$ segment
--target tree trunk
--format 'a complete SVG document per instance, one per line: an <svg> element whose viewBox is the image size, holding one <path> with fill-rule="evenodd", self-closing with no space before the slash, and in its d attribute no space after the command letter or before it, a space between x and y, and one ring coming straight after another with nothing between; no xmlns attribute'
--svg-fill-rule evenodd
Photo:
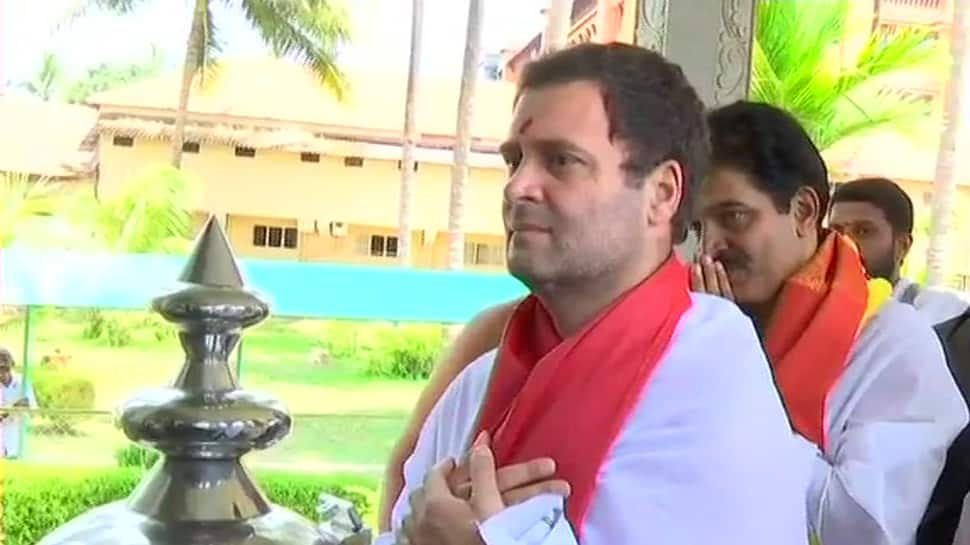
<svg viewBox="0 0 970 545"><path fill-rule="evenodd" d="M549 6L546 12L546 24L541 41L542 55L557 51L567 47L568 39L568 35L571 28L571 17L573 4L573 0L549 0Z"/></svg>
<svg viewBox="0 0 970 545"><path fill-rule="evenodd" d="M415 104L420 66L423 12L423 0L412 0L411 41L409 67L406 91L405 113L401 168L401 181L399 201L398 250L399 261L402 266L412 265L411 246L412 221L411 212L416 174L415 148L417 141L417 133Z"/></svg>
<svg viewBox="0 0 970 545"><path fill-rule="evenodd" d="M965 156L970 150L966 148L965 117L970 114L965 108L970 90L970 58L967 54L967 36L970 31L970 17L967 0L958 0L954 5L954 18L951 35L952 64L949 82L945 91L943 125L937 159L930 231L930 238L927 256L927 285L934 286L945 284L948 278L947 253L958 176L963 174L959 164L967 159L960 157L961 150Z"/></svg>
<svg viewBox="0 0 970 545"><path fill-rule="evenodd" d="M484 0L470 0L462 73L461 86L458 104L449 212L449 240L448 263L450 270L462 270L464 262L464 233L463 228L465 191L468 175L468 160L471 149L471 129L474 107L474 97L483 56L482 51L482 27L484 7Z"/></svg>
<svg viewBox="0 0 970 545"><path fill-rule="evenodd" d="M204 46L206 20L208 5L208 0L196 0L194 5L193 16L187 41L178 106L175 114L174 127L172 135L171 164L176 168L181 168L183 149L185 124L188 113L188 103L194 77L198 71L201 51Z"/></svg>

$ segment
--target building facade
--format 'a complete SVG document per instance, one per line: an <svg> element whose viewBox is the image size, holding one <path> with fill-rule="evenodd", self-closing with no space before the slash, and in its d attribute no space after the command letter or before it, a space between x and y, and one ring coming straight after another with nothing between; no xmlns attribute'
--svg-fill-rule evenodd
<svg viewBox="0 0 970 545"><path fill-rule="evenodd" d="M236 250L245 257L394 265L398 263L398 218L401 171L400 123L403 118L403 84L391 75L351 74L349 96L339 102L301 67L278 59L224 64L218 81L194 91L186 131L182 169L202 187L199 217L213 213L223 220ZM92 101L99 107L99 196L117 195L125 182L146 166L169 161L173 93L178 78L173 75L97 95ZM412 207L411 261L416 267L443 268L447 263L452 146L459 81L422 81L416 182ZM501 199L507 171L496 149L507 128L514 90L508 82L482 82L478 97L464 220L466 269L504 271L504 231L501 220Z"/></svg>

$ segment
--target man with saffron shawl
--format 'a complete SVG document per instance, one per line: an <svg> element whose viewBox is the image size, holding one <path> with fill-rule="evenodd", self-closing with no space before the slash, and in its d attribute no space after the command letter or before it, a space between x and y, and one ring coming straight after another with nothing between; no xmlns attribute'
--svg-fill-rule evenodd
<svg viewBox="0 0 970 545"><path fill-rule="evenodd" d="M710 171L699 196L699 222L704 253L693 271L694 288L734 299L756 324L789 415L813 468L808 494L809 525L815 541L824 545L911 545L945 459L947 448L967 422L967 409L947 367L940 342L925 319L910 306L891 300L892 288L885 280L869 280L855 246L848 238L822 227L830 195L827 170L820 154L798 122L788 114L770 105L740 102L713 111L708 117L713 151Z"/></svg>
<svg viewBox="0 0 970 545"><path fill-rule="evenodd" d="M378 542L419 545L547 544L803 545L806 541L804 493L808 477L752 324L735 306L721 298L690 292L688 268L674 255L673 244L684 237L689 200L709 154L703 107L680 69L652 51L621 44L585 44L533 61L523 73L509 137L500 149L509 167L503 211L508 237L508 270L527 284L533 293L514 308L499 347L471 364L452 382L431 412L404 469L405 487L392 512L393 533L382 535ZM512 499L503 471L537 459L552 460L557 480L568 484L569 498L547 493Z"/></svg>

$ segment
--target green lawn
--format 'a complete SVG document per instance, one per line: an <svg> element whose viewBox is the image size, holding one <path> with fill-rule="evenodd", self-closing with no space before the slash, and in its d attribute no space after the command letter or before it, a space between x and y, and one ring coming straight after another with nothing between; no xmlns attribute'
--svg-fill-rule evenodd
<svg viewBox="0 0 970 545"><path fill-rule="evenodd" d="M245 332L241 381L244 387L272 393L288 405L295 418L293 433L278 446L246 457L254 465L295 466L322 471L337 469L372 472L380 468L424 384L420 381L371 378L362 372L359 355L381 329L370 325L273 318ZM86 339L82 334L89 321L82 312L44 308L34 311L31 357L35 366L41 357L57 350L69 356L68 369L92 378L96 394L95 409L110 411L138 389L170 384L182 366L183 355L173 334L156 339L156 332L168 332L167 326L141 313L108 313L125 323L131 341L122 346L110 346L106 339ZM28 444L28 461L64 463L68 455L78 463L111 463L114 450L127 442L108 417L94 417L78 427L82 433L75 437L31 433ZM11 349L22 369L23 318L8 316L0 328L0 346ZM321 346L337 339L341 352L326 363L316 362Z"/></svg>

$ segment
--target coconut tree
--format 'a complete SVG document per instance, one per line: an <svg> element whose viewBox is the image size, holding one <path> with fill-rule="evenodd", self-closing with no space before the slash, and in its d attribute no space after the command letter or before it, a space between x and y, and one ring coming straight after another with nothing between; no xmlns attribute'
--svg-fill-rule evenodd
<svg viewBox="0 0 970 545"><path fill-rule="evenodd" d="M40 69L32 80L20 84L25 90L39 98L48 101L57 97L64 79L63 67L58 57L53 52L48 52L43 55Z"/></svg>
<svg viewBox="0 0 970 545"><path fill-rule="evenodd" d="M398 256L401 264L408 267L411 263L411 212L417 164L415 160L415 151L418 134L416 122L416 96L422 46L423 0L412 0L412 15L410 53L405 102L405 113L402 152L399 212Z"/></svg>
<svg viewBox="0 0 970 545"><path fill-rule="evenodd" d="M291 57L306 65L318 75L323 84L341 97L345 86L344 78L336 63L338 47L349 40L349 23L345 11L333 0L191 0L192 14L182 71L182 78L172 140L171 164L180 168L188 103L193 82L198 74L201 84L207 71L214 66L221 47L214 8L216 4L230 4L241 10L268 47L277 55ZM129 14L150 0L83 0L72 13L68 20L72 20L95 8L118 14Z"/></svg>
<svg viewBox="0 0 970 545"><path fill-rule="evenodd" d="M105 250L117 253L183 253L189 250L193 226L192 210L199 209L201 185L174 167L165 165L149 165L124 182L114 194L98 198L89 186L72 187L73 184L56 184L44 179L35 179L22 175L0 175L0 247L14 243L31 247L64 248L91 250Z"/></svg>
<svg viewBox="0 0 970 545"><path fill-rule="evenodd" d="M89 96L104 91L126 85L158 75L164 67L164 56L160 50L153 46L149 57L139 63L101 63L86 70L86 75L72 83L65 92L65 98L67 102L80 104L85 102Z"/></svg>
<svg viewBox="0 0 970 545"><path fill-rule="evenodd" d="M954 19L951 37L952 65L944 105L944 127L940 137L940 145L938 150L933 198L929 248L927 254L927 284L932 285L944 284L947 274L946 252L952 221L958 171L958 160L970 153L966 140L966 116L970 113L967 109L970 98L970 58L967 41L970 30L970 7L966 1L954 3Z"/></svg>
<svg viewBox="0 0 970 545"><path fill-rule="evenodd" d="M28 230L28 226L39 218L48 217L54 213L58 205L58 185L45 178L35 179L25 174L9 173L0 173L0 248L7 247L21 235Z"/></svg>
<svg viewBox="0 0 970 545"><path fill-rule="evenodd" d="M448 265L450 270L462 270L464 262L464 210L465 192L469 170L468 161L471 149L471 129L475 94L481 63L483 59L482 38L482 27L484 12L484 0L470 0L459 99L457 109L457 115L449 209L449 236Z"/></svg>
<svg viewBox="0 0 970 545"><path fill-rule="evenodd" d="M819 148L824 150L842 140L883 129L909 129L926 120L931 106L920 99L886 85L887 79L914 70L940 70L940 46L927 29L912 29L894 33L878 31L872 33L854 57L845 62L841 45L846 35L849 0L821 0L809 2L795 2L788 0L761 0L758 7L756 33L753 48L751 99L778 106L792 113L805 127Z"/></svg>

